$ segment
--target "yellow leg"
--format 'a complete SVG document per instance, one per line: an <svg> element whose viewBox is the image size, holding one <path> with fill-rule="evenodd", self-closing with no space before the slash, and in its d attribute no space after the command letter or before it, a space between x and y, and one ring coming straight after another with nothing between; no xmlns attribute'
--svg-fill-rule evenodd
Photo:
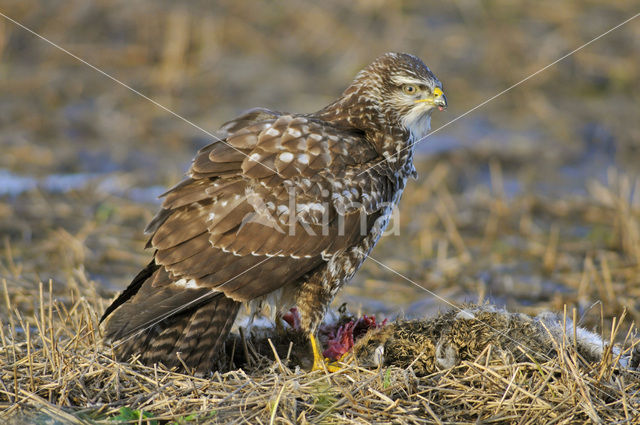
<svg viewBox="0 0 640 425"><path fill-rule="evenodd" d="M311 343L313 354L313 362L312 371L317 370L324 370L324 359L320 351L318 346L318 342L316 337L313 333L309 333L309 338Z"/></svg>
<svg viewBox="0 0 640 425"><path fill-rule="evenodd" d="M316 336L312 333L310 333L309 336L312 348L314 360L313 362L312 371L321 370L326 370L330 372L335 372L340 370L340 367L335 364L329 363L328 360L323 357L320 351L318 342Z"/></svg>

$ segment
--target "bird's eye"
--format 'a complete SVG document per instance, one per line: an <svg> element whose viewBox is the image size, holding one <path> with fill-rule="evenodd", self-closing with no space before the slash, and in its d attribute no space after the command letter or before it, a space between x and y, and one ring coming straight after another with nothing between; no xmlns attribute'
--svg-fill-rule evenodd
<svg viewBox="0 0 640 425"><path fill-rule="evenodd" d="M402 89L405 94L412 95L418 92L418 87L414 85L408 84L406 85L404 85Z"/></svg>

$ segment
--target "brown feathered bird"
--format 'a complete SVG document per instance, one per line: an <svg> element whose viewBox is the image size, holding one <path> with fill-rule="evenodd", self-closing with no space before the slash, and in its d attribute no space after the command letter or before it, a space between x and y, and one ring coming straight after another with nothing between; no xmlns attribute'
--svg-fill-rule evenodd
<svg viewBox="0 0 640 425"><path fill-rule="evenodd" d="M409 176L415 176L412 144L428 132L432 110L448 106L439 81L420 59L409 54L387 53L362 70L338 99L318 112L307 114L284 113L260 108L251 110L221 127L223 138L199 150L185 179L166 193L162 208L145 230L150 236L147 246L156 250L152 261L105 311L102 320L108 317L105 336L114 342L119 359L127 360L132 354L140 354L142 361L180 367L184 363L188 368L201 372L210 370L243 302L255 308L267 302L276 311L285 311L296 304L301 315L301 327L309 334L314 356L314 369L323 367L315 335L326 309L338 290L354 275L387 226L393 207L397 204Z"/></svg>

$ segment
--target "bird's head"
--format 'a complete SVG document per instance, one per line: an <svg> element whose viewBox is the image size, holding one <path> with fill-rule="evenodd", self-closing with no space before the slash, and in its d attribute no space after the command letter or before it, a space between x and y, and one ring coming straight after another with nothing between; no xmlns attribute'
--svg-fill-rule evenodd
<svg viewBox="0 0 640 425"><path fill-rule="evenodd" d="M364 69L357 75L352 87L356 88L362 103L363 99L370 107L377 110L378 118L395 127L400 126L410 132L415 139L424 137L430 129L430 120L432 112L436 109L443 110L447 108L447 101L442 89L442 84L425 64L418 58L412 55L403 53L386 53L378 58L370 65Z"/></svg>

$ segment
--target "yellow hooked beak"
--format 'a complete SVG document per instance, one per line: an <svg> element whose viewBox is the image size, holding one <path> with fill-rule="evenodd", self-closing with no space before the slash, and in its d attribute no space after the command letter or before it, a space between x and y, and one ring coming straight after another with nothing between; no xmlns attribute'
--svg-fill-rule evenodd
<svg viewBox="0 0 640 425"><path fill-rule="evenodd" d="M433 95L423 99L415 100L415 103L422 103L424 102L438 107L439 110L443 110L447 108L447 102L446 97L443 92L440 88L436 87L433 91Z"/></svg>

